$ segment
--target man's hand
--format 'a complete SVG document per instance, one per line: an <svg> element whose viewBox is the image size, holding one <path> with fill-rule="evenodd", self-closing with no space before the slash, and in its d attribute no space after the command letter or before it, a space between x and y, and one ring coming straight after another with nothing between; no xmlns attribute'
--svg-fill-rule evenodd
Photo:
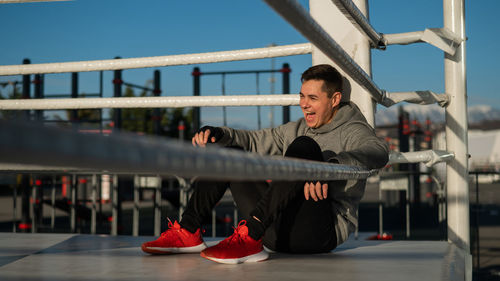
<svg viewBox="0 0 500 281"><path fill-rule="evenodd" d="M193 146L205 147L207 143L214 143L221 139L224 134L222 130L223 129L217 128L219 127L204 126L196 132L197 133L193 136L192 141Z"/></svg>
<svg viewBox="0 0 500 281"><path fill-rule="evenodd" d="M328 188L328 184L326 183L321 184L318 180L315 185L313 182L306 182L304 186L304 190L305 200L309 200L310 196L314 201L322 200L327 198Z"/></svg>

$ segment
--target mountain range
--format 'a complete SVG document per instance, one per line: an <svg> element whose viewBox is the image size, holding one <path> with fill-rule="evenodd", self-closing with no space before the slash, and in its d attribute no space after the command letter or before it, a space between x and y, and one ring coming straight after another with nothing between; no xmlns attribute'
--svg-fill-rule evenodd
<svg viewBox="0 0 500 281"><path fill-rule="evenodd" d="M389 125L398 123L399 108L401 107L410 114L410 120L416 119L423 123L428 118L434 123L445 123L445 110L436 104L430 105L406 104L399 105L401 106L396 105L389 108L378 107L375 116L376 124L379 126ZM488 121L500 120L500 109L494 108L488 105L474 105L468 107L469 124L475 124Z"/></svg>

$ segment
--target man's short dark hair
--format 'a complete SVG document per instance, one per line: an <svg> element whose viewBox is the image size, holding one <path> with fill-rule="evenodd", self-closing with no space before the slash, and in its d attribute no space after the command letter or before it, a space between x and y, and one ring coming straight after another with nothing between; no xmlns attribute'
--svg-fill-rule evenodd
<svg viewBox="0 0 500 281"><path fill-rule="evenodd" d="M330 99L335 92L342 92L342 76L333 66L326 64L316 65L311 67L304 71L301 77L301 81L302 83L309 80L320 80L324 81L323 91L327 93Z"/></svg>

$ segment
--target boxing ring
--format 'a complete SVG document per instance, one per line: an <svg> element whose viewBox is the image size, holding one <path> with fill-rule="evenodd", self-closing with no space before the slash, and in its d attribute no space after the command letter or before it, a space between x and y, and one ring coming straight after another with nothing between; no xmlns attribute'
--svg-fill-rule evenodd
<svg viewBox="0 0 500 281"><path fill-rule="evenodd" d="M424 162L430 166L439 162L447 162L448 224L448 241L368 241L352 238L329 254L315 255L298 255L272 254L270 260L262 263L233 266L222 266L202 259L195 255L149 256L140 252L140 244L152 237L138 237L62 234L22 234L0 233L0 279L5 280L63 280L151 280L156 279L179 280L218 280L230 275L232 279L269 280L284 279L299 280L362 280L373 279L396 280L471 280L471 264L468 222L467 143L467 117L462 114L465 110L465 48L463 24L463 0L444 0L445 28L402 34L384 35L373 30L366 18L366 0L311 1L310 13L294 1L265 0L270 6L308 39L311 43L231 51L129 59L0 66L0 75L15 75L112 70L221 62L226 61L258 59L313 53L313 64L330 63L337 65L352 85L352 98L373 126L374 103L389 106L405 101L421 104L438 103L447 109L447 151L429 151L390 154L390 163L409 163ZM0 122L0 163L4 170L35 171L47 165L54 170L70 169L96 173L170 175L188 178L193 176L218 179L291 180L305 180L365 179L377 172L351 166L258 156L211 147L200 149L175 141L118 134L107 137L92 135L80 135L74 132L42 127L38 124ZM446 93L437 94L429 90L391 93L379 88L371 78L369 62L362 56L369 56L369 47L382 49L391 44L407 44L425 41L445 51ZM298 95L282 95L175 97L0 100L0 110L37 110L107 108L146 108L207 106L298 105ZM325 17L332 8L345 16L340 26L357 31L361 39L353 40L361 50L362 58L353 59L346 49L350 46L340 46L334 38L330 23L325 23Z"/></svg>
<svg viewBox="0 0 500 281"><path fill-rule="evenodd" d="M463 269L457 262L461 260L460 251L452 244L435 241L367 241L350 239L335 250L332 254L298 255L271 253L270 259L264 262L235 265L221 265L202 258L195 254L190 254L163 256L151 256L140 251L140 244L152 237L111 236L64 234L22 234L0 233L0 278L5 281L24 280L180 280L286 280L395 280L456 280L464 274ZM213 245L216 241L209 238L206 244Z"/></svg>

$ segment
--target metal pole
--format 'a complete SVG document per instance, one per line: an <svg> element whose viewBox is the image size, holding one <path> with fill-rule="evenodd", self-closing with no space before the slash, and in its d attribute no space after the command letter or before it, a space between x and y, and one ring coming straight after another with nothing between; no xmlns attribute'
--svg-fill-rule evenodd
<svg viewBox="0 0 500 281"><path fill-rule="evenodd" d="M290 74L291 70L288 63L284 63L282 69L281 68L282 76L282 82L283 94L290 94ZM283 124L290 122L290 107L288 106L283 106Z"/></svg>
<svg viewBox="0 0 500 281"><path fill-rule="evenodd" d="M118 232L118 179L117 175L113 175L112 182L112 216L111 231L111 235L117 236Z"/></svg>
<svg viewBox="0 0 500 281"><path fill-rule="evenodd" d="M479 184L478 179L480 174L476 172L476 200L475 213L476 241L476 259L477 263L476 268L477 272L479 273L481 269L480 266L480 249L479 242L480 244L479 229Z"/></svg>
<svg viewBox="0 0 500 281"><path fill-rule="evenodd" d="M23 232L27 232L27 230L31 227L30 222L30 187L29 180L30 182L30 176L22 173L21 178L21 219L20 226L23 230ZM22 80L22 99L30 99L30 75L23 75ZM30 119L30 111L26 110L20 117L27 121L31 120ZM30 59L24 59L22 64L30 64Z"/></svg>
<svg viewBox="0 0 500 281"><path fill-rule="evenodd" d="M13 233L16 233L17 231L16 222L17 224L17 185L16 183L13 187Z"/></svg>
<svg viewBox="0 0 500 281"><path fill-rule="evenodd" d="M452 56L445 53L444 62L445 84L445 92L450 94L450 102L446 109L446 138L447 150L455 152L455 158L449 162L446 169L447 173L447 202L448 240L456 245L465 251L466 259L465 266L466 280L472 280L472 258L470 254L470 234L468 168L468 126L467 107L466 72L466 49L465 40L457 48L455 55ZM464 0L443 0L444 27L455 33L459 37L465 39L465 23Z"/></svg>
<svg viewBox="0 0 500 281"><path fill-rule="evenodd" d="M202 73L200 72L200 68L196 66L193 70L192 74L193 78L193 96L200 96L200 77ZM198 107L194 107L193 110L193 133L197 131L200 127L200 108Z"/></svg>
<svg viewBox="0 0 500 281"><path fill-rule="evenodd" d="M30 95L31 90L30 83L31 76L29 75L23 75L22 78L22 99L29 99L31 98ZM24 114L24 118L27 120L30 120L30 111L28 110L26 110ZM30 64L30 60L26 58L26 59L23 60L23 64Z"/></svg>
<svg viewBox="0 0 500 281"><path fill-rule="evenodd" d="M161 177L157 176L157 185L155 189L155 198L154 219L154 234L155 236L159 236L161 232Z"/></svg>
<svg viewBox="0 0 500 281"><path fill-rule="evenodd" d="M100 71L99 74L99 97L102 98L103 96L103 71ZM103 110L101 109L99 109L99 131L102 135L103 128L102 119L102 114Z"/></svg>
<svg viewBox="0 0 500 281"><path fill-rule="evenodd" d="M71 98L78 98L79 95L78 90L78 74L77 72L73 72L71 76ZM76 129L78 128L78 110L71 110L71 114L70 119L72 126L77 126L73 128Z"/></svg>
<svg viewBox="0 0 500 281"><path fill-rule="evenodd" d="M463 41L458 48L454 56L446 54L444 60L445 82L445 92L450 94L451 99L446 111L446 138L447 150L455 152L455 158L447 164L448 226L448 240L454 243L461 248L469 252L470 248L469 209L468 168L468 151L467 146L468 122L467 113L466 86L465 43ZM443 0L444 26L462 38L465 38L464 0Z"/></svg>
<svg viewBox="0 0 500 281"><path fill-rule="evenodd" d="M410 189L407 189L406 192L406 238L409 239L410 235Z"/></svg>
<svg viewBox="0 0 500 281"><path fill-rule="evenodd" d="M54 231L55 225L55 211L56 189L56 179L55 174L52 178L51 195L51 230Z"/></svg>
<svg viewBox="0 0 500 281"><path fill-rule="evenodd" d="M153 134L158 135L160 135L161 129L161 118L160 109L158 108L154 108L153 111ZM161 94L160 81L160 71L155 69L154 74L154 84L153 95L156 96L160 96Z"/></svg>
<svg viewBox="0 0 500 281"><path fill-rule="evenodd" d="M383 208L382 195L382 191L379 185L379 235L382 236L383 234Z"/></svg>
<svg viewBox="0 0 500 281"><path fill-rule="evenodd" d="M76 207L77 201L76 203L77 185L77 177L74 173L72 176L71 187L71 192L70 197L71 195L70 218L70 225L71 233L75 233L76 231Z"/></svg>
<svg viewBox="0 0 500 281"><path fill-rule="evenodd" d="M257 119L258 129L261 129L261 107L259 106L257 106ZM256 94L259 95L260 95L259 78L259 74L257 71L256 76Z"/></svg>
<svg viewBox="0 0 500 281"><path fill-rule="evenodd" d="M227 116L226 107L224 106L222 107L223 115L223 125L226 126L227 126ZM225 73L223 73L222 76L222 83L221 87L222 91L222 95L225 96Z"/></svg>
<svg viewBox="0 0 500 281"><path fill-rule="evenodd" d="M114 78L113 82L114 86L114 97L121 97L122 95L122 82L123 84L122 75L122 70L115 70L114 73ZM119 129L123 128L122 127L122 121L121 110L121 108L114 109L113 119L114 121L114 128ZM115 57L115 59L120 59L120 57Z"/></svg>
<svg viewBox="0 0 500 281"><path fill-rule="evenodd" d="M134 203L133 214L132 231L132 235L134 236L138 236L139 232L139 190L140 180L138 175L134 175L134 184L133 188L134 192Z"/></svg>
<svg viewBox="0 0 500 281"><path fill-rule="evenodd" d="M36 233L37 225L37 212L36 208L37 194L37 188L39 188L34 183L31 187L32 194L30 207L31 219L31 233Z"/></svg>
<svg viewBox="0 0 500 281"><path fill-rule="evenodd" d="M96 207L97 187L97 176L98 175L94 174L92 176L92 191L91 198L92 202L91 217L91 234L96 234L96 230L97 212Z"/></svg>
<svg viewBox="0 0 500 281"><path fill-rule="evenodd" d="M271 58L271 71L272 71L270 75L270 83L271 85L270 94L273 95L275 94L275 77L274 73L275 67L275 59L273 58ZM270 120L270 128L274 128L274 106L270 106L270 112L269 116ZM269 46L274 46L277 44L273 43Z"/></svg>
<svg viewBox="0 0 500 281"><path fill-rule="evenodd" d="M37 99L40 99L44 97L43 92L43 75L41 74L36 74L33 82L35 85L34 93L34 97ZM35 113L35 120L39 122L43 121L43 110L36 110Z"/></svg>

